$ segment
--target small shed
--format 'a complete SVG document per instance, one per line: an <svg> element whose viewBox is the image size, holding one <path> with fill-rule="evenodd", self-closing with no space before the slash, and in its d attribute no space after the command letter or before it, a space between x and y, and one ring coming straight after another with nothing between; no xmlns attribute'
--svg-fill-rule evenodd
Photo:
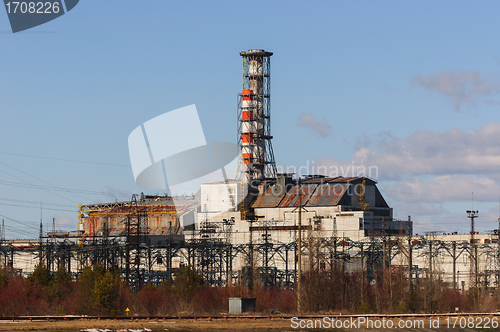
<svg viewBox="0 0 500 332"><path fill-rule="evenodd" d="M229 313L234 313L239 314L237 313L251 312L255 311L256 303L256 299L254 298L242 298L239 297L235 298L229 298Z"/></svg>

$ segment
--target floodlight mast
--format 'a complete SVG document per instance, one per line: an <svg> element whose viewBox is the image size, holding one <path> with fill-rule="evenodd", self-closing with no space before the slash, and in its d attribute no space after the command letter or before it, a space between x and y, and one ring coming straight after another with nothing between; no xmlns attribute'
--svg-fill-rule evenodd
<svg viewBox="0 0 500 332"><path fill-rule="evenodd" d="M468 210L466 211L468 218L472 219L471 220L470 242L471 250L470 256L471 260L471 283L475 288L478 284L478 264L477 247L475 239L475 223L474 219L478 217L479 210Z"/></svg>

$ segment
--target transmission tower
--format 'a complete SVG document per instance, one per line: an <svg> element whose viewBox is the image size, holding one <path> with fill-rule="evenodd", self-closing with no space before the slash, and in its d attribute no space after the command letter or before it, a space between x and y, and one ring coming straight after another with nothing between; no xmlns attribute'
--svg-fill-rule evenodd
<svg viewBox="0 0 500 332"><path fill-rule="evenodd" d="M133 289L137 290L141 289L144 278L141 274L141 252L142 236L145 232L147 214L145 210L138 207L136 195L134 194L131 199L129 213L127 219L127 233L126 256L126 282L131 285Z"/></svg>

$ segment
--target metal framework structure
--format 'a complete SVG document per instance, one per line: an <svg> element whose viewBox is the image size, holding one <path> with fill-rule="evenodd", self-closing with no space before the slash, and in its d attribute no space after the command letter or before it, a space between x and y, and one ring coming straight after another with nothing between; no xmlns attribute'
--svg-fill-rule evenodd
<svg viewBox="0 0 500 332"><path fill-rule="evenodd" d="M132 285L132 289L140 290L144 282L144 278L141 274L141 247L144 243L148 244L146 239L143 238L148 233L146 228L147 226L146 217L147 219L147 213L144 207L138 207L136 196L133 194L130 206L130 210L127 219L127 230L126 253L126 280L127 284Z"/></svg>
<svg viewBox="0 0 500 332"><path fill-rule="evenodd" d="M171 281L177 268L183 265L191 265L201 272L209 284L215 286L231 285L237 283L249 286L260 284L264 286L294 287L297 280L297 238L287 242L281 242L271 237L271 231L277 221L273 220L255 222L250 230L253 239L247 244L231 244L231 234L234 221L228 219L221 223L204 225L197 236L185 238L176 235L166 236L160 241L152 242L142 226L144 216L139 209L131 209L128 223L129 230L126 236L110 237L106 235L86 237L80 246L78 237L70 238L58 237L53 234L36 240L19 241L0 240L0 265L9 268L21 267L27 259L43 261L52 272L63 266L76 276L87 265L101 264L107 268L120 272L135 291L144 284ZM312 271L329 270L345 272L362 271L364 279L373 281L378 270L398 267L408 272L410 290L416 287L424 279L440 280L457 289L464 286L464 279L477 279L475 286L484 289L500 286L498 256L500 251L498 230L491 234L491 239L482 244L465 241L443 241L436 233L429 233L425 236L410 236L406 234L392 235L386 232L358 241L340 237L335 230L329 235L321 231L321 220L313 220L309 225L303 225L302 255L306 266ZM466 265L471 255L476 255L477 248L477 274L466 271L456 271L456 265L459 261ZM444 264L453 267L452 271L445 271Z"/></svg>
<svg viewBox="0 0 500 332"><path fill-rule="evenodd" d="M267 178L275 178L277 174L273 150L271 140L271 126L270 119L271 115L270 92L270 57L274 54L263 50L248 50L250 51L240 53L243 61L243 88L242 93L238 94L238 135L237 139L239 148L238 173L237 177L247 183L253 180L263 180Z"/></svg>
<svg viewBox="0 0 500 332"><path fill-rule="evenodd" d="M477 286L478 282L478 267L477 246L477 242L475 238L476 231L475 230L475 223L474 219L478 217L479 211L475 210L466 210L467 216L471 221L470 242L472 246L470 254L470 259L471 263L470 266L470 273L472 277L470 279L471 287Z"/></svg>

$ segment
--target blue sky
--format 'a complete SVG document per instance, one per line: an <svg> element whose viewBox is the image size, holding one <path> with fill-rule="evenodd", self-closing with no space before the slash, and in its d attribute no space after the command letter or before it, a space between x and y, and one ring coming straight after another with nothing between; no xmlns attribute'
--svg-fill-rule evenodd
<svg viewBox="0 0 500 332"><path fill-rule="evenodd" d="M42 200L44 225L49 225L54 217L58 229L71 230L76 228L76 208L77 204L130 199L131 193L148 192L135 185L130 166L127 137L134 128L157 115L195 103L208 141L236 141L236 97L241 88L241 51L258 48L274 52L271 62L272 135L277 165L299 167L312 162L329 167L354 165L377 166L380 188L399 218L405 218L409 213L416 222L415 233L428 230L469 231L465 210L471 209L472 191L480 217L477 221L479 231L496 228L500 191L500 145L498 115L500 107L500 47L498 41L500 3L496 2L469 3L462 1L377 2L301 1L117 1L82 0L71 12L51 22L23 32L12 34L6 12L0 10L0 217L5 219L7 238L37 237Z"/></svg>

